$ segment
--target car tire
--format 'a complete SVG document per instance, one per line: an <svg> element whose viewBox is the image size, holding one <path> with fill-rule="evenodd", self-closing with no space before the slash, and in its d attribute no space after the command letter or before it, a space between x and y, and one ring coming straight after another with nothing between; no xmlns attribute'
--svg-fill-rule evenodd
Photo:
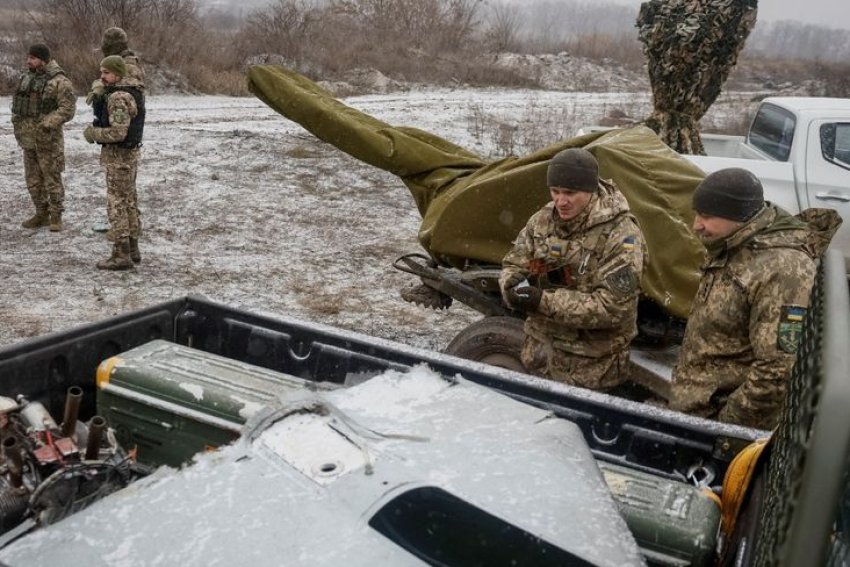
<svg viewBox="0 0 850 567"><path fill-rule="evenodd" d="M515 317L505 316L490 316L478 321L468 326L457 335L445 349L446 353L467 359L485 363L515 371L526 372L521 360L521 353L525 335L523 329L523 320Z"/></svg>

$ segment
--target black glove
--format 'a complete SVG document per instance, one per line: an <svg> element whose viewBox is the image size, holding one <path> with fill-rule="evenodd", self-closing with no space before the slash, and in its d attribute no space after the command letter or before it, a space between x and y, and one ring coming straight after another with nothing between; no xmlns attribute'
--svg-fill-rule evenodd
<svg viewBox="0 0 850 567"><path fill-rule="evenodd" d="M537 309L541 301L543 292L540 288L529 286L513 287L507 291L508 301L515 309L526 312L532 312Z"/></svg>

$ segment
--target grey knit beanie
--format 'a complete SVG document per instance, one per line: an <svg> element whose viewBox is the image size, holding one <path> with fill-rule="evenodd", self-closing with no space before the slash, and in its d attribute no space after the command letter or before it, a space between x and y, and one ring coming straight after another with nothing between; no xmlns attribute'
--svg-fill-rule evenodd
<svg viewBox="0 0 850 567"><path fill-rule="evenodd" d="M750 171L740 168L727 168L709 174L697 187L693 195L693 209L699 213L741 222L749 220L764 207L763 187L759 179Z"/></svg>
<svg viewBox="0 0 850 567"><path fill-rule="evenodd" d="M598 164L594 156L587 150L580 148L570 148L557 153L550 161L547 172L547 183L549 187L554 187L592 193L598 191Z"/></svg>

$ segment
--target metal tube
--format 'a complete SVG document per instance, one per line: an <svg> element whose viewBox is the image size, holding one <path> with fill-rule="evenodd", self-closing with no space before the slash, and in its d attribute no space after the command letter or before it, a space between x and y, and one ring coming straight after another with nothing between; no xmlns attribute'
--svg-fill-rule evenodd
<svg viewBox="0 0 850 567"><path fill-rule="evenodd" d="M67 391L63 422L62 423L62 433L64 437L70 437L74 436L76 429L76 425L83 393L82 389L78 386L70 386Z"/></svg>
<svg viewBox="0 0 850 567"><path fill-rule="evenodd" d="M11 485L15 488L20 488L23 484L22 480L23 470L23 459L17 439L13 436L8 436L2 440L2 451L7 463Z"/></svg>
<svg viewBox="0 0 850 567"><path fill-rule="evenodd" d="M85 460L93 460L98 459L101 442L106 426L106 420L101 416L94 416L89 423L89 427L87 443L85 455Z"/></svg>

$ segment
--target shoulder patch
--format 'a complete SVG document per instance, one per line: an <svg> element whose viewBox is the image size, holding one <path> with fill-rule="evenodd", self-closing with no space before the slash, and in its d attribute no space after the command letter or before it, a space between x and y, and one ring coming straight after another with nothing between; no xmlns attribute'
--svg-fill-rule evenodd
<svg viewBox="0 0 850 567"><path fill-rule="evenodd" d="M123 107L119 106L110 115L110 123L113 125L124 125L130 123L129 117L126 111Z"/></svg>
<svg viewBox="0 0 850 567"><path fill-rule="evenodd" d="M627 236L622 243L622 248L627 251L631 251L634 250L636 240L634 236Z"/></svg>
<svg viewBox="0 0 850 567"><path fill-rule="evenodd" d="M622 295L629 295L635 292L638 288L638 280L632 269L629 265L624 265L615 270L605 277L605 281L612 290Z"/></svg>
<svg viewBox="0 0 850 567"><path fill-rule="evenodd" d="M799 306L789 305L782 305L777 338L777 348L787 353L794 354L798 349L804 321L807 313L807 308Z"/></svg>

